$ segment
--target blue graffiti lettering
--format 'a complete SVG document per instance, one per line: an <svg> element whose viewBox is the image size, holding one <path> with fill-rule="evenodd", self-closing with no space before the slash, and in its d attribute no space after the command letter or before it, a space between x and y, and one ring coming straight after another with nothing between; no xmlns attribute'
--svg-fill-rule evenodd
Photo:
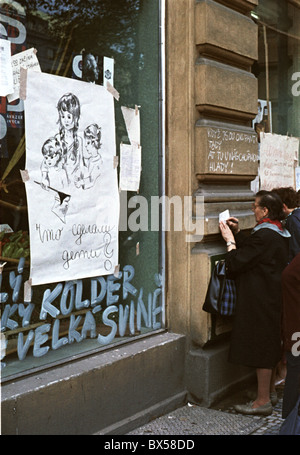
<svg viewBox="0 0 300 455"><path fill-rule="evenodd" d="M20 293L24 263L20 261L18 268L18 275L11 273L9 277L9 285L11 289L12 304L6 304L2 313L1 326L1 331L14 330L21 325L23 330L18 333L17 346L17 354L20 361L24 360L33 346L32 353L34 357L41 357L45 355L51 350L57 350L69 344L81 342L87 338L96 338L99 345L107 345L113 342L116 336L123 337L128 335L127 327L131 336L141 332L142 328L157 330L162 327L161 316L163 309L161 300L162 290L162 282L160 274L156 274L154 278L156 289L145 296L143 287L138 290L133 284L135 273L134 267L127 264L119 274L90 278L90 299L86 298L82 280L75 280L57 284L53 289L46 289L43 294L39 315L40 321L46 321L33 329L30 323L36 303L28 302L17 303ZM130 296L130 303L119 303L120 296L124 300ZM0 293L2 300L8 300L8 293ZM61 334L62 319L64 323L64 333ZM25 335L27 326L31 329ZM69 325L65 332L67 320ZM73 313L80 310L80 314ZM1 363L2 368L6 363Z"/></svg>

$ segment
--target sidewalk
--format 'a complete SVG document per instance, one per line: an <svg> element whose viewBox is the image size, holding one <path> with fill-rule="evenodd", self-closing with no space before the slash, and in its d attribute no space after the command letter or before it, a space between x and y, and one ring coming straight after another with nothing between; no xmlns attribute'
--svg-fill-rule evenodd
<svg viewBox="0 0 300 455"><path fill-rule="evenodd" d="M236 413L233 408L233 404L247 402L241 393L233 396L225 400L213 408L208 409L197 405L188 404L164 416L158 418L145 425L130 432L129 435L278 435L280 427L283 421L281 417L283 387L278 387L277 392L279 397L279 401L273 409L272 415L267 417L250 416L246 416Z"/></svg>

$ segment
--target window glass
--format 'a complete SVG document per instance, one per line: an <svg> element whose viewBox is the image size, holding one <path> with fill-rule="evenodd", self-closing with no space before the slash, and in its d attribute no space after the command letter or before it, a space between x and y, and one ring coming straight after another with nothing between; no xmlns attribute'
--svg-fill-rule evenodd
<svg viewBox="0 0 300 455"><path fill-rule="evenodd" d="M129 139L121 107L139 109L142 153L142 169L139 191L120 192L121 208L121 222L119 236L119 273L103 276L95 285L95 280L86 278L76 283L65 282L52 304L60 309L62 293L68 295L64 305L71 307L72 296L80 289L82 301L91 301L92 286L97 286L96 293L101 301L101 310L93 313L91 307L78 307L54 317L49 314L42 316L42 303L60 282L28 287L30 256L30 247L26 192L19 172L25 168L24 102L19 99L9 102L7 97L1 97L0 111L1 131L1 260L2 267L1 284L1 372L2 380L36 369L87 354L117 343L130 340L164 328L162 265L161 251L162 243L159 223L151 230L150 210L152 198L161 196L160 85L160 54L159 49L160 1L126 0L45 1L33 0L29 1L4 1L0 2L1 26L1 39L11 41L11 56L27 49L35 48L42 72L102 85L105 69L104 56L113 60L113 85L120 95L119 101L115 101L116 143L119 156L121 143L128 144ZM108 293L118 310L104 314L110 303ZM32 291L31 300L27 295Z"/></svg>
<svg viewBox="0 0 300 455"><path fill-rule="evenodd" d="M258 6L251 15L258 24L258 48L259 52L258 61L253 67L253 71L258 79L258 99L266 101L269 97L270 105L269 119L270 125L266 124L268 113L267 107L265 107L264 123L266 130L277 134L300 137L299 109L300 97L300 76L299 69L300 47L300 7L296 6L294 1L282 0L260 0Z"/></svg>

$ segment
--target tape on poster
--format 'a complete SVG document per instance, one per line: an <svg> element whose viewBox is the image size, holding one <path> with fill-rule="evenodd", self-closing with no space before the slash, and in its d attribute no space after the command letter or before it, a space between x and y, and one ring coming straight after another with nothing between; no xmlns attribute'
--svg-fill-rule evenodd
<svg viewBox="0 0 300 455"><path fill-rule="evenodd" d="M117 156L112 157L114 158L113 161L113 167L114 169L118 167L119 159L119 157Z"/></svg>
<svg viewBox="0 0 300 455"><path fill-rule="evenodd" d="M117 101L119 101L120 96L118 92L109 82L108 80L107 83L106 87L108 91L112 94Z"/></svg>
<svg viewBox="0 0 300 455"><path fill-rule="evenodd" d="M30 179L29 175L28 170L20 170L21 177L23 182L24 183L30 180Z"/></svg>
<svg viewBox="0 0 300 455"><path fill-rule="evenodd" d="M20 82L19 97L21 100L25 100L26 99L26 95L27 77L27 69L20 67Z"/></svg>
<svg viewBox="0 0 300 455"><path fill-rule="evenodd" d="M116 265L114 270L114 274L113 275L118 278L119 276L120 265Z"/></svg>

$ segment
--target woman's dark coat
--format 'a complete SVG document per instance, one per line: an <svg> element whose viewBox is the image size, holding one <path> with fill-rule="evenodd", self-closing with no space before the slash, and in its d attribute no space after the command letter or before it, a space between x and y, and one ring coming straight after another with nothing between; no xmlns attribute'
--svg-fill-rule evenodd
<svg viewBox="0 0 300 455"><path fill-rule="evenodd" d="M236 278L237 290L237 303L236 314L234 318L229 357L229 361L243 365L258 368L274 368L281 357L281 309L282 305L281 290L281 274L288 261L288 239L270 228L263 228L256 231L247 237L241 232L236 235L237 249L226 253L226 268L228 276Z"/></svg>
<svg viewBox="0 0 300 455"><path fill-rule="evenodd" d="M289 246L289 262L291 262L294 257L300 252L300 208L296 208L286 219L285 224L286 229L290 232L291 236Z"/></svg>

